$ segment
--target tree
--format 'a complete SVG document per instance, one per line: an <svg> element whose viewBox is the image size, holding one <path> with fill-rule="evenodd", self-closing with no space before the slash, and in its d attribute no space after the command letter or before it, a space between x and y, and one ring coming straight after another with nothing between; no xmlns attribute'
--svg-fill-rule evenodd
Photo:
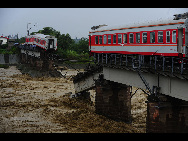
<svg viewBox="0 0 188 141"><path fill-rule="evenodd" d="M39 30L38 32L33 32L29 35L35 35L33 34L38 33L46 35L51 35L56 37L57 39L59 37L60 33L61 32L57 31L51 27L44 27L43 30Z"/></svg>
<svg viewBox="0 0 188 141"><path fill-rule="evenodd" d="M82 37L80 41L77 43L74 42L71 47L71 50L73 50L80 54L81 53L88 52L88 42L89 42L88 38L86 38Z"/></svg>
<svg viewBox="0 0 188 141"><path fill-rule="evenodd" d="M66 36L65 34L61 34L59 33L61 32L57 31L51 27L44 27L43 29L38 31L39 32L32 32L31 35L35 35L33 34L38 33L46 35L51 35L56 37L58 42L57 43L58 48L60 48L64 50L66 50L70 49L70 47L73 41L72 41L71 37L67 32Z"/></svg>
<svg viewBox="0 0 188 141"><path fill-rule="evenodd" d="M26 41L25 37L21 37L18 41L18 43L21 43L19 44L24 43L25 43L25 39Z"/></svg>
<svg viewBox="0 0 188 141"><path fill-rule="evenodd" d="M61 35L58 41L59 43L58 42L59 45L57 46L62 47L63 50L70 50L71 49L71 45L73 42L73 40L72 40L70 35L67 33L66 35L64 34Z"/></svg>

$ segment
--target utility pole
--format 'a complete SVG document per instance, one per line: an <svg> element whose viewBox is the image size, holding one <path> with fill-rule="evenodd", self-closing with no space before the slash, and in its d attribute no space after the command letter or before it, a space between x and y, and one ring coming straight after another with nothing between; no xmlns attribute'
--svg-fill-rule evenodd
<svg viewBox="0 0 188 141"><path fill-rule="evenodd" d="M29 30L32 28L28 29L28 25L32 23L27 23L27 34L29 37Z"/></svg>
<svg viewBox="0 0 188 141"><path fill-rule="evenodd" d="M31 26L28 30L28 25L32 23L27 23L27 34L29 37L29 31L32 27ZM36 23L32 26L36 26L38 24Z"/></svg>

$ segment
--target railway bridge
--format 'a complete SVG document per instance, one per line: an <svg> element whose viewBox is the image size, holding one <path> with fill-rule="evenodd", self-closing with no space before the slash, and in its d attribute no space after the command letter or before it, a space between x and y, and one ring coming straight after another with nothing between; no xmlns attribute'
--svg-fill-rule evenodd
<svg viewBox="0 0 188 141"><path fill-rule="evenodd" d="M158 57L148 58L144 58L144 56L123 55L118 56L117 54L94 54L96 66L88 66L85 72L79 74L73 78L76 93L83 93L88 90L95 88L96 90L95 104L96 112L97 113L104 115L116 120L120 120L129 123L131 122L131 98L134 94L132 92L132 86L136 87L144 92L147 96L147 111L146 128L146 132L151 133L174 133L181 133L188 132L188 79L186 71L187 69L185 63L179 63L174 60L167 62L168 58ZM164 63L160 61L165 59ZM149 59L148 63L145 62Z"/></svg>

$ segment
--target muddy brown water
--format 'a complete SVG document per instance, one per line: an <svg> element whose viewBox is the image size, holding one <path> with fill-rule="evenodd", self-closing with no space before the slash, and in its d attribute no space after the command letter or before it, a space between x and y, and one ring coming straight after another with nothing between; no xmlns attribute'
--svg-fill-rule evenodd
<svg viewBox="0 0 188 141"><path fill-rule="evenodd" d="M132 104L132 124L127 124L123 122L118 122L107 118L101 115L96 115L94 107L94 103L95 91L91 91L92 98L93 102L89 102L75 99L70 99L68 93L74 93L74 86L71 80L71 75L76 75L77 71L73 70L66 70L62 71L63 74L67 74L65 78L33 78L25 74L21 74L21 72L14 66L12 66L7 69L0 68L0 133L145 133L146 123L146 96L140 90L133 96L131 100ZM133 87L133 91L137 90Z"/></svg>

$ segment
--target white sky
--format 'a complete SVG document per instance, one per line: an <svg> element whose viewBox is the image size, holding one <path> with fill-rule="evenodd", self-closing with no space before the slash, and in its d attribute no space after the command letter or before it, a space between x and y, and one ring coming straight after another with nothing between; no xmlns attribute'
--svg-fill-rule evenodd
<svg viewBox="0 0 188 141"><path fill-rule="evenodd" d="M40 30L44 27L51 27L58 31L59 31L63 34L69 33L72 38L88 37L88 34L92 26L102 24L106 24L110 26L135 23L159 20L160 19L168 19L166 18L173 19L173 14L178 14L188 12L188 8L0 8L0 37L3 33L4 36L19 34L19 38L27 35L27 23L32 23L28 26L32 28L29 33ZM37 27L32 26L37 22Z"/></svg>

